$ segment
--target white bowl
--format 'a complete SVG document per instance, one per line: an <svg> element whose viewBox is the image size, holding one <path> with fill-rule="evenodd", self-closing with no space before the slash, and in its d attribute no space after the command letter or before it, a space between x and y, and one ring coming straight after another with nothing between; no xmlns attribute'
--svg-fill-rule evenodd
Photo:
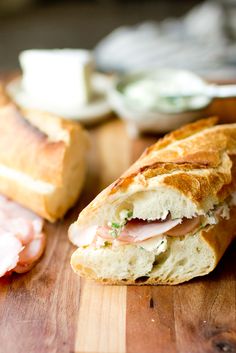
<svg viewBox="0 0 236 353"><path fill-rule="evenodd" d="M130 104L123 92L124 87L135 80L146 77L148 75L154 75L157 79L159 74L163 81L163 77L169 78L172 75L184 75L185 79L195 85L205 85L204 81L196 75L184 70L166 69L158 69L158 70L136 73L123 76L116 81L109 95L109 100L111 105L114 110L127 124L128 133L133 137L137 136L141 132L165 133L175 129L185 124L193 121L199 118L203 118L207 108L211 102L211 99L206 97L202 105L197 108L193 108L193 109L175 112L166 112L159 110L152 111L140 109Z"/></svg>

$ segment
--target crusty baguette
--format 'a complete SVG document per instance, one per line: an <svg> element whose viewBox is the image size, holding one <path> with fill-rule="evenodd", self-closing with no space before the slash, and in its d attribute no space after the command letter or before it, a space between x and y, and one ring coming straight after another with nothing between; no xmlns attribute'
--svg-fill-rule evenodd
<svg viewBox="0 0 236 353"><path fill-rule="evenodd" d="M74 122L66 121L58 117L43 112L27 110L21 111L13 104L4 100L0 107L0 192L2 193L49 220L54 221L62 217L69 208L75 203L81 190L85 175L86 168L85 157L87 145L87 135L80 125Z"/></svg>
<svg viewBox="0 0 236 353"><path fill-rule="evenodd" d="M146 150L138 160L116 181L102 192L81 212L77 221L70 227L69 237L76 246L78 233L90 226L95 225L103 226L111 222L121 222L122 209L132 210L134 218L148 220L165 219L169 214L172 219L185 217L190 218L200 215L204 216L218 205L229 200L230 196L236 189L236 124L214 126L217 118L209 118L188 125L168 135ZM193 234L179 237L166 236L168 246L167 250L157 256L151 251L147 251L133 244L96 248L92 246L80 247L73 254L71 262L73 269L80 274L106 283L145 284L174 284L186 281L194 277L206 274L213 270L236 233L236 210L232 205L230 219L221 219L218 224L209 225Z"/></svg>

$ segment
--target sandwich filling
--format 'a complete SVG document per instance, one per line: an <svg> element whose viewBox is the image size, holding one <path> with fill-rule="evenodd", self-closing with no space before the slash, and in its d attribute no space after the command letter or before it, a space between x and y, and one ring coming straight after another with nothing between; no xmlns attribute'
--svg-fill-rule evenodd
<svg viewBox="0 0 236 353"><path fill-rule="evenodd" d="M198 216L191 218L180 218L172 219L169 213L165 220L159 220L151 221L132 218L133 215L131 210L123 210L120 215L122 220L120 223L112 222L112 221L103 226L95 225L89 227L79 232L77 229L75 243L78 247L84 247L91 246L95 248L102 248L100 247L134 244L149 251L156 249L158 249L158 252L162 252L166 250L166 241L167 237L180 237L188 235L193 235L202 229L219 222L221 218L229 219L230 207L231 205L235 204L233 196L229 201L218 205L212 210L205 215Z"/></svg>

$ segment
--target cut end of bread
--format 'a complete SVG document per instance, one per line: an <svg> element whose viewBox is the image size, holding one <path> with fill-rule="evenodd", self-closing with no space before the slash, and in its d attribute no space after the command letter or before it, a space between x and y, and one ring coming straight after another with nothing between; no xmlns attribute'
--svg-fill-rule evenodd
<svg viewBox="0 0 236 353"><path fill-rule="evenodd" d="M227 248L236 235L236 207L232 205L229 217L223 218L216 224L206 226L193 234L187 234L184 236L172 236L162 235L161 242L156 242L156 247L149 249L140 243L111 245L96 247L92 245L85 247L79 247L73 254L71 260L71 264L74 271L82 276L108 284L137 284L141 285L156 284L178 284L209 273L214 269Z"/></svg>
<svg viewBox="0 0 236 353"><path fill-rule="evenodd" d="M214 253L209 251L207 243L202 242L200 232L192 236L178 237L167 237L167 246L165 251L157 255L155 254L155 250L151 251L146 250L140 246L134 245L124 245L115 247L93 248L78 248L72 256L71 263L74 271L81 275L106 283L117 284L175 284L187 281L197 276L204 275L212 271L215 265L215 260Z"/></svg>

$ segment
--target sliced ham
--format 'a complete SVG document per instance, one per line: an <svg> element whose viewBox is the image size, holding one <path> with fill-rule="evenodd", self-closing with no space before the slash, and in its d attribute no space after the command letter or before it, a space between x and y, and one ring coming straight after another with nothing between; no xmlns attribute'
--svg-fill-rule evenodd
<svg viewBox="0 0 236 353"><path fill-rule="evenodd" d="M21 243L13 234L9 233L1 233L0 236L0 277L2 276L9 271L13 270L16 266L18 262L19 258L19 253L22 251L23 247Z"/></svg>
<svg viewBox="0 0 236 353"><path fill-rule="evenodd" d="M140 220L136 220L128 222L125 226L124 228L124 232L126 233L134 239L133 241L135 242L139 242L156 236L165 233L169 230L181 223L181 219L174 219L176 220L157 221L153 221L149 222ZM122 240L122 233L118 240Z"/></svg>
<svg viewBox="0 0 236 353"><path fill-rule="evenodd" d="M44 221L43 220L41 217L35 215L35 217L32 221L32 225L34 229L34 232L38 234L40 234L42 232L43 226Z"/></svg>
<svg viewBox="0 0 236 353"><path fill-rule="evenodd" d="M111 228L107 226L100 226L96 227L96 232L95 234L100 237L104 239L105 240L109 240L114 239L111 234Z"/></svg>
<svg viewBox="0 0 236 353"><path fill-rule="evenodd" d="M17 204L8 199L2 195L0 195L0 231L3 230L16 234L19 239L23 244L27 244L29 242L33 239L34 233L39 233L42 231L43 223L43 219L32 212Z"/></svg>
<svg viewBox="0 0 236 353"><path fill-rule="evenodd" d="M164 221L147 221L135 219L128 221L121 231L119 235L115 237L111 234L115 231L111 227L107 226L92 226L80 232L79 234L77 233L76 245L81 246L86 246L92 244L101 244L97 241L100 239L107 241L113 242L114 239L124 244L141 242L151 238L165 234L169 236L182 236L191 232L198 228L201 223L201 217L195 217L191 219L173 219L175 220L167 219Z"/></svg>
<svg viewBox="0 0 236 353"><path fill-rule="evenodd" d="M75 242L77 246L84 246L92 244L95 238L98 226L92 226L87 228L86 228L82 230L78 233L77 232Z"/></svg>
<svg viewBox="0 0 236 353"><path fill-rule="evenodd" d="M45 247L45 243L46 241L45 236L42 232L41 234L36 237L38 238L34 238L30 243L26 245L22 251L20 252L19 259L19 264L29 264L38 260L41 256Z"/></svg>
<svg viewBox="0 0 236 353"><path fill-rule="evenodd" d="M197 229L201 224L201 218L200 216L189 219L185 218L184 218L182 223L169 230L165 232L166 235L173 236L183 236Z"/></svg>
<svg viewBox="0 0 236 353"><path fill-rule="evenodd" d="M140 242L153 237L160 235L164 233L170 229L181 223L181 219L170 220L162 221L153 221L149 222L135 219L128 222L124 227L120 234L117 238L119 241L127 243ZM98 227L97 231L97 235L104 239L109 240L114 239L111 234L111 229L108 227Z"/></svg>
<svg viewBox="0 0 236 353"><path fill-rule="evenodd" d="M114 238L111 233L111 228L107 226L99 226L101 227L97 227L96 235L101 238L105 240L110 241L114 240ZM121 241L125 243L129 243L134 241L134 240L133 236L129 235L129 233L125 231L125 229L124 228L119 237L117 237L117 240Z"/></svg>
<svg viewBox="0 0 236 353"><path fill-rule="evenodd" d="M14 269L15 272L20 273L26 272L30 269L31 269L34 264L42 255L45 248L46 242L45 234L41 233L28 244L25 247L20 253L19 256L19 260L17 265Z"/></svg>
<svg viewBox="0 0 236 353"><path fill-rule="evenodd" d="M33 223L21 218L12 219L9 218L5 219L0 219L0 232L4 232L4 231L12 233L16 235L16 236L21 242L24 245L28 243L33 239L34 235L34 229L32 224Z"/></svg>
<svg viewBox="0 0 236 353"><path fill-rule="evenodd" d="M22 273L27 271L30 269L43 253L45 246L45 236L42 232L43 224L43 220L32 212L11 201L0 194L0 277L9 272L13 271Z"/></svg>
<svg viewBox="0 0 236 353"><path fill-rule="evenodd" d="M21 265L18 263L16 267L14 268L14 272L19 273L17 274L22 274L27 272L31 270L34 267L35 263L33 262L29 264L25 264Z"/></svg>
<svg viewBox="0 0 236 353"><path fill-rule="evenodd" d="M40 220L41 218L31 211L5 197L2 195L0 195L0 210L1 210L0 214L3 214L5 219L5 217L12 218L21 218L25 219L29 221L33 221L36 219Z"/></svg>

